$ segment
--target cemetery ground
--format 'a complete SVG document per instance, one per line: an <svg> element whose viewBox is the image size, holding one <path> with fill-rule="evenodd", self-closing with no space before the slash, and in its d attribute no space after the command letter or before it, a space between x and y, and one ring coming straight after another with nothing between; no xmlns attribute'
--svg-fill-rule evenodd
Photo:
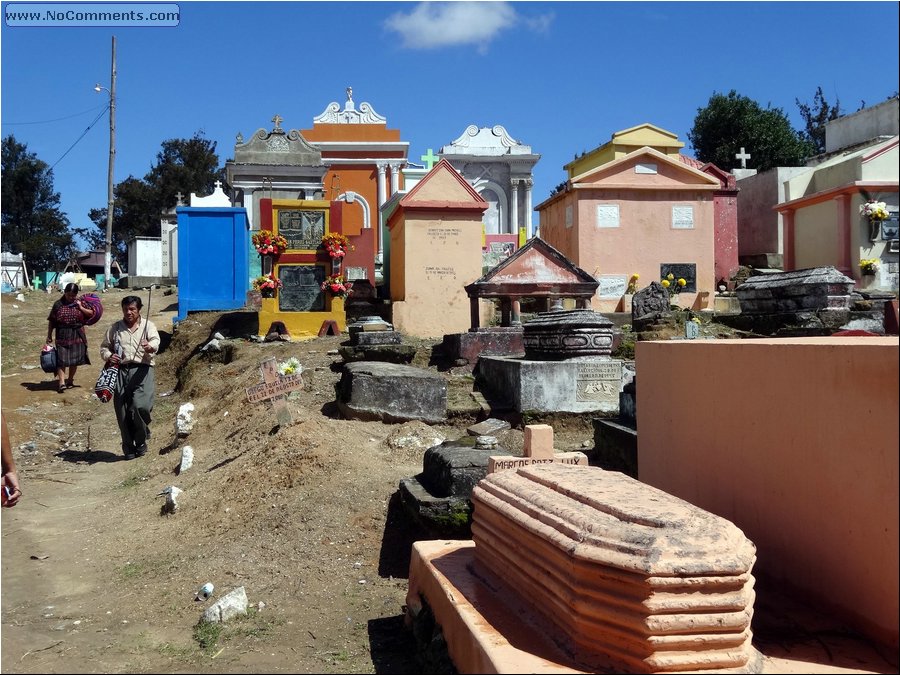
<svg viewBox="0 0 900 675"><path fill-rule="evenodd" d="M293 342L254 343L246 338L257 329L252 312L191 314L173 330L177 289L157 288L151 292L114 289L103 295L104 317L87 331L92 365L79 367L75 388L57 394L53 378L38 366L52 295L27 291L24 302L2 295L2 400L24 495L18 506L2 513L2 671L11 673L86 672L290 672L417 673L412 638L402 625L411 545L416 538L433 538L414 527L398 504L398 481L421 472L423 451L434 443L466 435L465 428L484 416L470 392L472 379L441 369L450 382L451 413L446 424L361 422L341 419L333 400L341 360L336 351L348 335ZM120 299L135 292L162 334L164 348L157 358L157 394L148 455L128 462L122 458L112 403L100 403L91 393L101 365L98 354L102 331L121 316ZM279 427L270 402L247 404L245 389L261 381L259 362L272 355L281 361L295 355L302 363L304 387L287 398L295 423ZM197 627L203 609L240 585L246 589L250 615L221 625ZM592 447L590 415L541 421L554 424L558 452ZM175 418L181 404L194 404L194 428L186 438L176 439ZM182 489L178 510L165 516L160 492L172 484ZM497 435L501 445L515 453L522 452L522 425ZM435 341L404 339L419 348L413 365L428 367ZM227 337L223 351L209 354L199 351L217 329ZM178 476L182 447L194 448L194 466ZM196 601L196 590L207 581L216 587L210 600Z"/></svg>

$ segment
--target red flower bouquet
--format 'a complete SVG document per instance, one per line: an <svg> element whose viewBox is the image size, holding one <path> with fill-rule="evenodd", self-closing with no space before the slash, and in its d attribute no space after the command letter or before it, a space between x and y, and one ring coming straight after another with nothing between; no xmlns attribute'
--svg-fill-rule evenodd
<svg viewBox="0 0 900 675"><path fill-rule="evenodd" d="M278 256L286 250L288 245L286 238L280 235L276 235L267 230L261 230L253 234L252 239L252 243L260 255L271 255Z"/></svg>
<svg viewBox="0 0 900 675"><path fill-rule="evenodd" d="M349 296L352 292L352 283L348 281L345 281L342 275L329 275L321 285L321 289L330 293L337 297L344 297Z"/></svg>
<svg viewBox="0 0 900 675"><path fill-rule="evenodd" d="M341 258L345 256L347 250L354 250L350 244L349 240L345 235L337 233L327 233L322 238L322 245L331 258Z"/></svg>

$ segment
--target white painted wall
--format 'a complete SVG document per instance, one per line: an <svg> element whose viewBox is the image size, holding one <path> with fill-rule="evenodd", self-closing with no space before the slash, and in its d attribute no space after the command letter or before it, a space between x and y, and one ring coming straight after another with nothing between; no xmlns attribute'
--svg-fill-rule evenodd
<svg viewBox="0 0 900 675"><path fill-rule="evenodd" d="M163 276L162 269L162 247L160 238L138 237L128 241L128 276L140 276L159 277Z"/></svg>

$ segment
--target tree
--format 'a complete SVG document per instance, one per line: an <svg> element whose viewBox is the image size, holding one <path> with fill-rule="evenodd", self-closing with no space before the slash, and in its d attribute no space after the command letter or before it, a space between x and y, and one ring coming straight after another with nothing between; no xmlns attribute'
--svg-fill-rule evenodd
<svg viewBox="0 0 900 675"><path fill-rule="evenodd" d="M206 195L212 192L216 179L224 181L224 168L218 168L218 157L216 153L216 142L204 138L202 132L197 131L191 139L170 139L163 142L155 163L142 180L131 176L114 186L113 242L114 256L122 261L126 252L126 241L137 236L157 237L161 235L160 215L176 204L178 191L185 196L191 193ZM106 219L107 207L91 209L89 217L97 229L88 231L76 230L93 245L105 246Z"/></svg>
<svg viewBox="0 0 900 675"><path fill-rule="evenodd" d="M33 153L27 152L27 146L16 141L13 135L9 135L2 140L2 192L0 196L2 217L3 249L15 253L22 253L30 271L58 269L68 261L76 251L73 236L69 229L69 219L59 208L61 196L54 190L52 170Z"/></svg>
<svg viewBox="0 0 900 675"><path fill-rule="evenodd" d="M776 166L801 166L814 151L813 144L792 128L782 109L768 107L764 109L755 101L732 90L728 95L714 93L705 108L700 108L688 136L698 159L704 162L711 162L724 169L730 169L736 166L736 155L742 146L752 155L747 167L763 171Z"/></svg>
<svg viewBox="0 0 900 675"><path fill-rule="evenodd" d="M825 126L827 122L838 118L843 114L840 109L840 101L836 98L834 106L830 106L825 99L821 86L816 89L812 104L801 103L799 99L794 99L805 122L806 131L801 135L813 144L815 154L824 153L826 149Z"/></svg>

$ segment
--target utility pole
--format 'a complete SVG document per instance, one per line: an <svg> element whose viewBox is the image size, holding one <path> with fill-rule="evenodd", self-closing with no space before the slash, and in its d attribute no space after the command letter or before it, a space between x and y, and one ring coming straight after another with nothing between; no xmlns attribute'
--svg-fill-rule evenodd
<svg viewBox="0 0 900 675"><path fill-rule="evenodd" d="M112 35L111 78L111 85L108 90L109 96L109 116L110 128L109 139L108 190L107 222L106 227L104 273L104 289L108 290L110 286L112 251L112 232L114 205L114 187L115 139L116 75L116 38ZM95 88L98 92L105 88L97 84Z"/></svg>

